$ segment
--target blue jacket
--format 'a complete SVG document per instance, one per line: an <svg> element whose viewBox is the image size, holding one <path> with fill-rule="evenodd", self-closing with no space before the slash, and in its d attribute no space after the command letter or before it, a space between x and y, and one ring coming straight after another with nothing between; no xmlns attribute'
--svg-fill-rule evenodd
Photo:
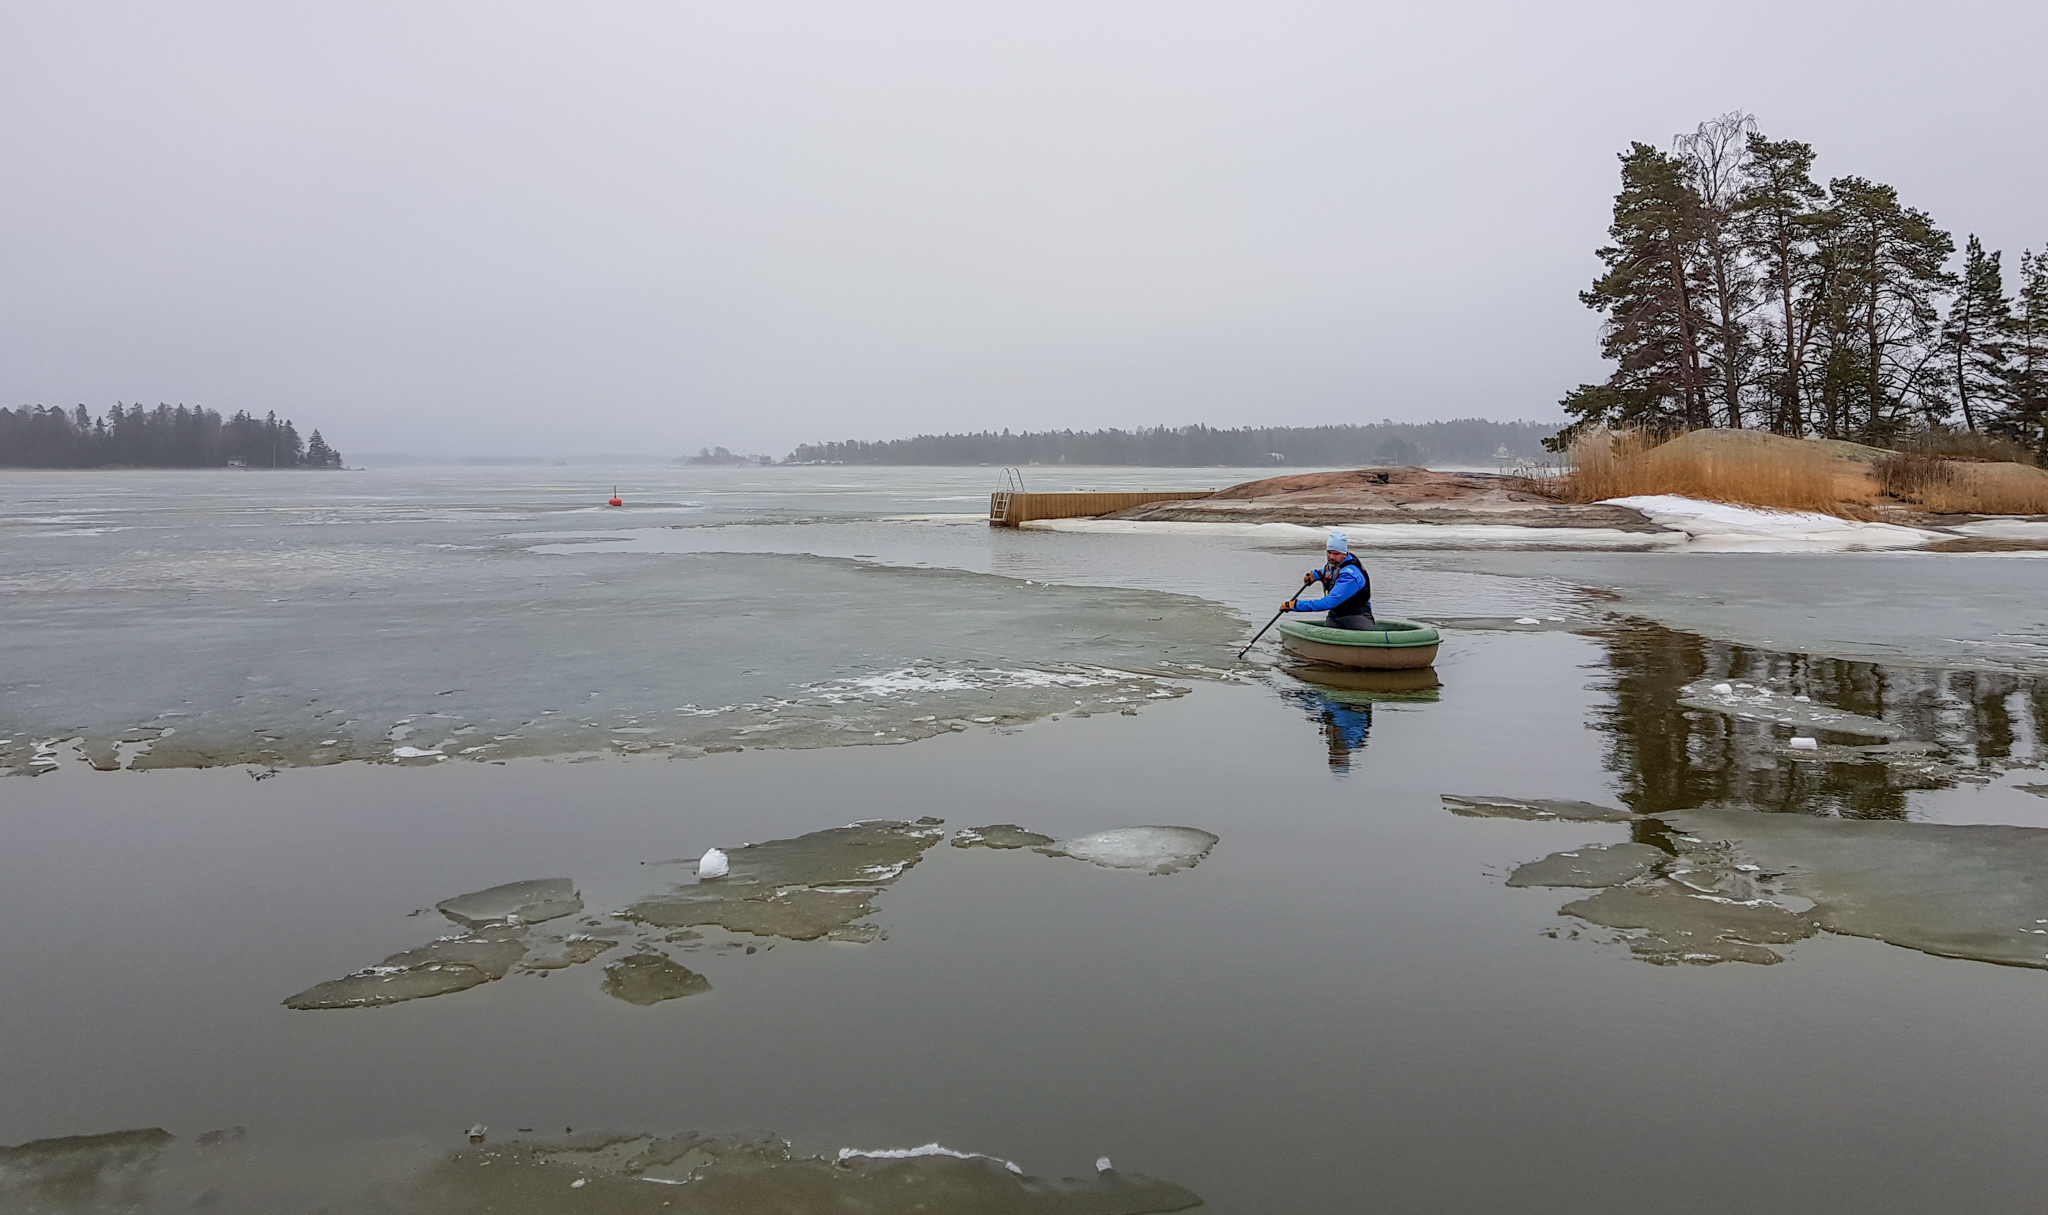
<svg viewBox="0 0 2048 1215"><path fill-rule="evenodd" d="M1365 587L1365 576L1357 566L1348 564L1339 571L1334 585L1325 596L1312 600L1297 599L1295 609L1299 612L1323 611L1334 605L1342 602ZM1325 571L1319 566L1312 574L1319 575Z"/></svg>

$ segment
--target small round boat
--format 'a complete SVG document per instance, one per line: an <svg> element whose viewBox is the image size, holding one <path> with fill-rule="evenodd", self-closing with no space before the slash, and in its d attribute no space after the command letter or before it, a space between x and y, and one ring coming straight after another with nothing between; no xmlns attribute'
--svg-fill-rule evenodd
<svg viewBox="0 0 2048 1215"><path fill-rule="evenodd" d="M1431 666L1438 652L1441 639L1436 629L1419 623L1381 619L1373 630L1342 629L1305 621L1285 621L1278 626L1284 648L1302 658L1338 666L1371 669L1411 669Z"/></svg>

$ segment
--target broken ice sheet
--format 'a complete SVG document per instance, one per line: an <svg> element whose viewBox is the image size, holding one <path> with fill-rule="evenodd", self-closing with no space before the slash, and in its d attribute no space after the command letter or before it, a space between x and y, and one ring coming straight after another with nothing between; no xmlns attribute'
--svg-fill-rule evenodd
<svg viewBox="0 0 2048 1215"><path fill-rule="evenodd" d="M164 1151L175 1139L160 1127L31 1141L12 1147L0 1147L0 1210L27 1212L87 1211L140 1209L148 1200L150 1184Z"/></svg>
<svg viewBox="0 0 2048 1215"><path fill-rule="evenodd" d="M1012 824L995 824L987 826L965 829L958 832L950 842L956 848L982 847L998 850L1006 850L1047 845L1054 843L1053 837L1032 832Z"/></svg>
<svg viewBox="0 0 2048 1215"><path fill-rule="evenodd" d="M1218 836L1203 830L1178 826L1139 826L1119 828L1063 840L1035 849L1046 856L1071 857L1109 868L1142 870L1157 875L1169 874L1196 866L1220 840Z"/></svg>
<svg viewBox="0 0 2048 1215"><path fill-rule="evenodd" d="M1741 718L1843 734L1890 739L1903 736L1903 729L1880 720L1816 704L1790 695L1746 683L1701 678L1679 690L1678 704L1688 708L1717 712Z"/></svg>
<svg viewBox="0 0 2048 1215"><path fill-rule="evenodd" d="M1494 796L1452 795L1440 795L1444 807L1457 815L1468 817L1503 818L1533 821L1624 822L1636 818L1630 811L1577 800L1541 799L1522 799Z"/></svg>
<svg viewBox="0 0 2048 1215"><path fill-rule="evenodd" d="M1771 964L1783 961L1782 955L1766 946L1787 943L1815 935L1820 925L1783 907L1763 902L1739 902L1703 893L1670 881L1644 886L1616 886L1565 906L1560 913L1612 928L1637 931L1624 939L1631 953L1642 960L1661 965L1731 961Z"/></svg>
<svg viewBox="0 0 2048 1215"><path fill-rule="evenodd" d="M1669 858L1662 850L1646 844L1620 843L1610 845L1592 844L1567 852L1561 852L1518 866L1505 881L1509 887L1576 887L1597 888L1619 885L1645 875Z"/></svg>
<svg viewBox="0 0 2048 1215"><path fill-rule="evenodd" d="M1808 916L1828 932L1871 938L1936 955L2048 970L2048 829L1998 825L1961 825L1888 820L1852 820L1729 809L1696 809L1662 813L1657 817L1688 836L1726 843L1730 859L1784 874L1778 884L1786 894L1813 900Z"/></svg>
<svg viewBox="0 0 2048 1215"><path fill-rule="evenodd" d="M1614 878L1599 893L1564 906L1560 913L1619 930L1634 956L1660 964L1738 961L1769 964L1783 959L1775 947L1821 932L1867 937L1934 955L2048 970L2048 828L1832 818L1725 806L1667 811L1638 819L1677 851L1675 857L1630 873L1629 856L1647 860L1652 849L1639 843L1580 848L1519 867L1512 885L1593 884L1600 877Z"/></svg>
<svg viewBox="0 0 2048 1215"><path fill-rule="evenodd" d="M426 1215L485 1210L645 1212L649 1215L734 1215L798 1211L829 1215L916 1210L948 1215L1157 1215L1199 1207L1200 1197L1170 1182L1108 1170L1083 1179L1049 1180L1030 1175L996 1157L941 1148L798 1157L788 1143L770 1135L575 1135L561 1141L494 1144L460 1151L426 1171L405 1195L404 1209Z"/></svg>
<svg viewBox="0 0 2048 1215"><path fill-rule="evenodd" d="M451 919L466 926L512 921L536 923L580 912L584 907L570 878L549 878L508 883L436 903L436 909Z"/></svg>
<svg viewBox="0 0 2048 1215"><path fill-rule="evenodd" d="M660 955L652 953L635 953L606 966L603 987L606 993L626 1002L645 1006L710 990L710 982L702 976Z"/></svg>
<svg viewBox="0 0 2048 1215"><path fill-rule="evenodd" d="M286 1006L297 1010L324 1010L378 1006L463 991L503 977L531 951L535 954L520 969L542 972L588 961L612 946L610 942L597 943L582 935L564 936L534 931L531 925L582 911L583 905L570 878L550 878L508 883L441 901L436 908L467 931L386 957L381 963L340 978L319 983L285 1000Z"/></svg>
<svg viewBox="0 0 2048 1215"><path fill-rule="evenodd" d="M301 1010L370 1007L466 990L503 977L525 953L524 930L516 926L496 926L441 940L387 957L383 962L339 979L319 983L285 1000L286 1007Z"/></svg>
<svg viewBox="0 0 2048 1215"><path fill-rule="evenodd" d="M631 904L621 917L658 928L685 928L715 925L731 931L796 940L872 940L879 930L856 922L874 914L873 900L942 837L938 819L916 822L873 820L727 850L729 873L715 880L701 881Z"/></svg>

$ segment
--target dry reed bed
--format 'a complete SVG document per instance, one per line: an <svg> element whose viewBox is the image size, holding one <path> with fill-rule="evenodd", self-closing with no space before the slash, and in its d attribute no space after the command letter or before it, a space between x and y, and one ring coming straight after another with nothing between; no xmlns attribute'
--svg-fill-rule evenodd
<svg viewBox="0 0 2048 1215"><path fill-rule="evenodd" d="M1568 502L1594 502L1617 497L1664 494L1768 508L1813 511L1860 519L1870 519L1877 489L1864 465L1792 442L1723 447L1689 444L1683 439L1659 445L1654 436L1636 432L1594 432L1572 446L1572 469L1560 477L1551 491Z"/></svg>
<svg viewBox="0 0 2048 1215"><path fill-rule="evenodd" d="M2048 471L2017 463L1966 462L1941 458L1946 452L1919 449L1872 460L1846 458L1805 441L1741 432L1698 432L1668 441L1648 433L1596 431L1582 436L1571 448L1572 469L1541 483L1542 491L1567 502L1595 502L1618 497L1666 494L1773 509L1812 511L1860 521L1875 518L1884 498L1944 514L2048 514Z"/></svg>

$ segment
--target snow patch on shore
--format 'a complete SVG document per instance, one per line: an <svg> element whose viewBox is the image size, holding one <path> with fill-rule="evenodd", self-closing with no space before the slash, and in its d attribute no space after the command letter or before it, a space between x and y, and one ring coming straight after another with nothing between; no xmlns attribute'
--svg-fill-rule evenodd
<svg viewBox="0 0 2048 1215"><path fill-rule="evenodd" d="M1857 522L1819 513L1771 510L1667 495L1646 495L1608 499L1601 504L1633 508L1657 524L1683 532L1688 539L1680 547L1686 552L1830 552L1914 549L1945 537L1943 533L1891 524Z"/></svg>
<svg viewBox="0 0 2048 1215"><path fill-rule="evenodd" d="M1340 523L1355 549L1545 549L1628 551L1667 549L1685 543L1685 537L1675 533L1631 532L1605 528L1559 528L1474 524L1394 524ZM1138 535L1191 535L1248 538L1273 547L1321 549L1331 528L1272 522L1145 521L1093 518L1031 520L1018 525L1022 529L1091 534Z"/></svg>

